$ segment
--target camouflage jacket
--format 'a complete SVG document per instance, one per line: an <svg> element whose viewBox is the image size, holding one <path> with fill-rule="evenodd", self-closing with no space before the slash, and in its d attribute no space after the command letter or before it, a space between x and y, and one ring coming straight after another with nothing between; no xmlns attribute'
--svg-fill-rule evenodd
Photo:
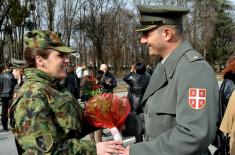
<svg viewBox="0 0 235 155"><path fill-rule="evenodd" d="M23 154L71 154L91 155L96 154L96 149L95 144L89 141L82 140L78 139L83 135L82 130L84 123L82 110L80 106L68 91L67 89L60 85L58 81L47 74L35 68L29 68L24 71L27 79L20 89L12 105L17 105L14 115L15 121L15 128L12 130L17 141L24 151Z"/></svg>

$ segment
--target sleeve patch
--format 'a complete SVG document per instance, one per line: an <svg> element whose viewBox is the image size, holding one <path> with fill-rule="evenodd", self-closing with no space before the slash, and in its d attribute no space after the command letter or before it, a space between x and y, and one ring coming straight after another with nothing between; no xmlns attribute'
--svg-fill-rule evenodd
<svg viewBox="0 0 235 155"><path fill-rule="evenodd" d="M196 109L203 109L201 108L205 107L206 103L206 89L198 88L189 88L189 93L188 104L189 104L191 108Z"/></svg>
<svg viewBox="0 0 235 155"><path fill-rule="evenodd" d="M50 134L41 134L43 135L38 135L40 136L36 137L36 147L41 151L45 153L51 150L52 146L53 146L53 142L52 135Z"/></svg>

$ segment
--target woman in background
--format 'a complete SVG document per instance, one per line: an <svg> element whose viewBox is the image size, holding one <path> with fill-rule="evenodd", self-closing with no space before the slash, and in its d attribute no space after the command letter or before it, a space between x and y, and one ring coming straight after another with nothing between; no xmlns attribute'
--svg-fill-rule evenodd
<svg viewBox="0 0 235 155"><path fill-rule="evenodd" d="M212 144L219 149L215 152L222 152L227 149L224 147L229 144L225 141L226 137L223 134L219 129L219 127L223 118L224 115L227 108L228 103L229 99L235 88L235 56L232 56L227 60L225 68L223 71L223 81L220 87L219 94L219 109L217 125L218 129L217 127L216 136L214 141Z"/></svg>

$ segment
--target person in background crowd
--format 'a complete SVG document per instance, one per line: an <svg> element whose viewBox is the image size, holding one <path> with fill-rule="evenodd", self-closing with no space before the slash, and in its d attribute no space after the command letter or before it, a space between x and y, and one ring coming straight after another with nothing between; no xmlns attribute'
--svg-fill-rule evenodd
<svg viewBox="0 0 235 155"><path fill-rule="evenodd" d="M92 88L95 82L95 78L93 78L90 74L90 73L89 69L85 68L84 70L83 68L83 76L81 80L80 87L81 85L81 92L80 90L81 97L81 101L84 102L88 101L92 96Z"/></svg>
<svg viewBox="0 0 235 155"><path fill-rule="evenodd" d="M104 72L102 70L98 70L96 73L96 84L98 84L99 85L101 89L103 89L102 80L103 82Z"/></svg>
<svg viewBox="0 0 235 155"><path fill-rule="evenodd" d="M224 79L220 87L220 96L221 100L220 107L223 109L219 109L222 114L224 114L225 111L229 100L231 95L235 88L235 56L231 56L228 60L226 64L225 69L223 71L223 79Z"/></svg>
<svg viewBox="0 0 235 155"><path fill-rule="evenodd" d="M11 64L9 63L5 63L4 66L3 72L0 76L0 95L2 103L2 109L1 120L3 128L4 133L5 132L9 130L8 127L8 109L10 104L10 100L13 98L14 88L16 84L14 77L10 68L11 68Z"/></svg>
<svg viewBox="0 0 235 155"><path fill-rule="evenodd" d="M128 98L131 104L131 112L138 113L142 113L143 111L141 105L142 98L149 82L150 78L150 76L146 74L146 68L144 64L142 63L137 63L133 65L132 66L129 74L122 79L129 85L128 92Z"/></svg>
<svg viewBox="0 0 235 155"><path fill-rule="evenodd" d="M81 79L82 77L82 66L79 65L81 64L77 64L76 70L75 71L78 78Z"/></svg>
<svg viewBox="0 0 235 155"><path fill-rule="evenodd" d="M24 41L25 43L24 58L27 65L25 70L26 82L21 87L11 107L16 109L14 111L15 126L12 130L16 139L18 146L19 153L28 154L52 154L56 155L61 154L72 155L76 154L103 155L110 155L114 153L120 153L123 149L121 142L109 141L95 144L91 141L81 140L82 136L83 137L95 129L89 125L88 122L83 115L83 110L68 90L62 85L60 85L60 80L66 78L66 69L69 63L69 54L75 51L65 45L61 40L59 33L46 30L33 30L25 35Z"/></svg>
<svg viewBox="0 0 235 155"><path fill-rule="evenodd" d="M12 68L12 73L16 82L15 82L16 84L14 89L14 93L13 98L15 97L18 91L23 84L25 80L24 73L24 67L23 67L25 64L25 62L21 60L13 59L12 61L12 65L11 70Z"/></svg>
<svg viewBox="0 0 235 155"><path fill-rule="evenodd" d="M11 107L12 100L16 97L18 92L20 88L23 84L25 82L24 69L25 62L21 60L13 59L13 57L11 61L12 63L12 68L11 66L13 77L14 75L15 83L14 92L13 97L11 101L10 100L10 104L9 106ZM14 127L15 122L14 118L13 113L10 109L9 113L10 119L10 123L9 123L11 127Z"/></svg>
<svg viewBox="0 0 235 155"><path fill-rule="evenodd" d="M190 10L189 8L172 6L149 5L137 5L140 16L141 27L135 31L142 32L141 43L147 45L150 56L160 56L162 61L158 63L152 75L149 83L147 87L141 103L144 113L144 131L145 141L127 146L121 155L182 155L210 155L208 147L214 139L216 131L216 125L218 109L219 93L218 83L214 72L211 67L195 49L193 49L189 42L184 39L183 28L183 15L186 15Z"/></svg>
<svg viewBox="0 0 235 155"><path fill-rule="evenodd" d="M113 93L113 89L117 86L117 82L116 79L111 72L110 73L106 64L101 64L100 69L101 70L104 72L104 76L102 82L103 87L104 91L105 92L109 93Z"/></svg>
<svg viewBox="0 0 235 155"><path fill-rule="evenodd" d="M64 85L75 98L76 99L80 98L79 97L80 91L80 82L75 72L74 67L70 66L67 69L67 75L65 79L64 80Z"/></svg>
<svg viewBox="0 0 235 155"><path fill-rule="evenodd" d="M83 73L82 68L83 67L79 64L78 64L75 71L76 71L76 74L78 78L78 81L77 81L79 85L78 99L79 97L80 99L80 91L81 87L80 89L81 80L83 76L82 73Z"/></svg>
<svg viewBox="0 0 235 155"><path fill-rule="evenodd" d="M87 68L91 71L90 72L91 76L95 77L96 69L96 68L95 64L91 61L91 63L90 61Z"/></svg>
<svg viewBox="0 0 235 155"><path fill-rule="evenodd" d="M137 63L133 65L132 66L129 74L122 79L129 85L128 92L128 98L130 102L131 106L131 113L138 115L144 112L143 111L141 104L142 98L147 87L150 79L150 75L146 73L146 68L144 64L142 63ZM140 134L139 136L136 132L134 135L136 138L136 142L140 142L143 141L142 135ZM124 133L125 135L125 132Z"/></svg>
<svg viewBox="0 0 235 155"><path fill-rule="evenodd" d="M218 127L215 139L213 143L212 144L218 148L218 151L216 152L220 152L225 150L225 148L223 147L227 145L225 139L224 135L219 129L219 127L223 118L225 112L228 104L229 99L235 88L235 56L232 56L227 60L226 65L223 71L223 81L220 87L219 96L219 107L218 120L217 125Z"/></svg>

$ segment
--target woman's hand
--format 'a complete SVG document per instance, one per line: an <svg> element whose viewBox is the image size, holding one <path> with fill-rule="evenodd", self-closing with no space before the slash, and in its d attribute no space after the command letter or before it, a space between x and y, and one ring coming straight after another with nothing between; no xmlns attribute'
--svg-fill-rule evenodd
<svg viewBox="0 0 235 155"><path fill-rule="evenodd" d="M118 154L122 154L124 150L124 147L122 146L122 142L118 141L107 141L105 142L98 142L96 145L97 151L97 155L107 155Z"/></svg>

